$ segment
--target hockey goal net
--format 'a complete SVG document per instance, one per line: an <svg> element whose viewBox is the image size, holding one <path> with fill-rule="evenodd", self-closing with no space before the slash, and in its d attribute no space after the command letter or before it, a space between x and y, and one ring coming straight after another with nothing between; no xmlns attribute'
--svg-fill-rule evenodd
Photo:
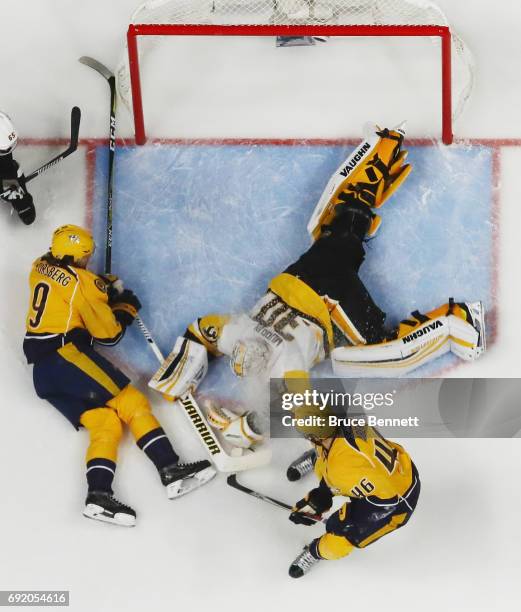
<svg viewBox="0 0 521 612"><path fill-rule="evenodd" d="M441 47L441 89L442 141L448 145L453 139L453 123L460 116L471 93L474 79L474 68L472 55L462 39L450 27L447 19L439 7L428 0L181 0L150 0L140 6L132 16L127 35L127 49L117 71L118 91L121 100L133 112L136 144L146 143L145 119L141 87L140 63L146 51L166 36L269 36L298 37L303 36L338 37L356 36L427 37Z"/></svg>

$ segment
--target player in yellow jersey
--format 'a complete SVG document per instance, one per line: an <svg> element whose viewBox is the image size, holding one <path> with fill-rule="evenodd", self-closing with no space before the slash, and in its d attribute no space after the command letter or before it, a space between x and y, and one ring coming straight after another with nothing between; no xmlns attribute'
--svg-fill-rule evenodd
<svg viewBox="0 0 521 612"><path fill-rule="evenodd" d="M85 269L96 246L89 231L74 225L65 225L54 231L50 251L34 262L29 276L30 300L23 348L29 364L33 364L33 381L38 396L48 401L64 415L75 428L85 427L91 436L86 459L88 492L84 512L87 517L126 526L135 525L136 512L114 498L112 488L123 424L128 425L138 445L154 463L169 498L178 497L205 483L216 474L208 461L182 464L160 424L152 413L148 399L131 384L127 376L94 349L93 344L114 345L121 339L127 327L132 324L141 306L137 297L116 278L99 276Z"/></svg>
<svg viewBox="0 0 521 612"><path fill-rule="evenodd" d="M302 577L310 568L321 560L334 560L347 556L356 548L364 548L383 536L404 526L409 520L416 506L420 491L420 481L416 467L403 447L382 437L376 429L365 425L336 427L327 425L327 418L323 426L296 426L313 444L316 455L314 469L320 484L296 503L289 518L296 524L313 525L332 507L334 495L349 498L339 510L330 515L325 524L325 533L311 542L297 557L290 566L289 573L292 578ZM309 406L295 409L295 417L300 418L319 413L315 407Z"/></svg>

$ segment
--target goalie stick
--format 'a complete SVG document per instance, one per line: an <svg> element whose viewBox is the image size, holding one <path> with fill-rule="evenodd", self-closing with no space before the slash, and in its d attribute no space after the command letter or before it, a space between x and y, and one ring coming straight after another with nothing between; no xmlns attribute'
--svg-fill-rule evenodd
<svg viewBox="0 0 521 612"><path fill-rule="evenodd" d="M211 429L204 414L191 394L187 394L178 400L178 404L183 410L218 470L225 472L234 472L259 466L269 462L271 455L269 449L239 456L232 456L227 453ZM111 96L110 107L109 146L106 238L105 267L105 273L110 274L112 265L112 232L113 210L113 191L114 161L116 142L115 136L116 124L116 103L115 76L108 68L93 58L83 55L78 61L96 71L108 81ZM164 362L164 358L152 335L140 317L136 316L136 322L151 349L160 363Z"/></svg>
<svg viewBox="0 0 521 612"><path fill-rule="evenodd" d="M237 478L237 474L230 474L227 479L227 484L233 488L267 503L289 511L293 511L293 506L269 496L256 491L238 482ZM317 523L324 522L327 520L317 516L305 513L306 516Z"/></svg>
<svg viewBox="0 0 521 612"><path fill-rule="evenodd" d="M79 107L74 106L71 111L71 128L70 143L67 149L25 177L25 182L30 182L41 174L59 163L77 150L79 135L79 130L81 118L81 111ZM10 190L0 193L0 198L7 196Z"/></svg>

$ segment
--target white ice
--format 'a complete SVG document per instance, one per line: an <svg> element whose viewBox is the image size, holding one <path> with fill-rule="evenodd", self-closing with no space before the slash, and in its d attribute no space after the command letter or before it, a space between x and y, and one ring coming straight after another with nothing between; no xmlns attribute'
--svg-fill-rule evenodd
<svg viewBox="0 0 521 612"><path fill-rule="evenodd" d="M139 526L129 531L87 521L81 515L84 490L83 455L87 436L75 433L59 414L36 398L21 350L27 295L27 275L31 261L47 249L52 230L63 222L85 222L87 197L86 152L83 146L76 155L30 185L40 212L37 224L27 229L10 216L6 206L0 207L1 272L0 335L4 348L0 356L2 442L0 446L0 589L69 589L73 611L216 609L234 611L272 608L292 610L371 606L400 612L515 609L520 603L517 586L521 557L521 540L517 528L521 496L519 482L520 440L405 440L420 470L424 487L417 512L408 527L343 561L325 564L297 583L287 577L288 564L316 531L292 526L282 512L228 488L221 478L183 501L167 502L154 470L127 436L121 450L116 493L139 511ZM439 135L439 64L431 43L357 40L337 43L338 55L325 70L321 61L329 48L273 50L272 41L254 42L247 53L239 42L205 41L198 51L166 45L150 54L144 85L148 127L153 137L360 137L360 126L367 118L389 123L407 117L412 136ZM127 22L136 0L69 2L65 0L28 0L2 3L2 89L0 107L12 115L24 139L66 137L69 108L76 103L83 108L82 137L106 137L108 89L101 79L76 62L79 56L89 54L114 67L121 55ZM472 49L477 63L476 91L456 130L457 136L473 138L521 138L519 73L521 8L512 0L439 1L454 25ZM454 372L455 376L518 377L520 344L518 227L520 147L501 147L498 324L497 343L480 361ZM248 475L248 482L288 501L296 500L311 486L310 481L297 486L286 484L283 472L300 448L280 441L275 444L275 462L268 470ZM157 413L183 455L202 458L203 452L183 418L157 398L152 398ZM21 144L16 155L29 171L56 151L49 145ZM131 124L122 113L120 135L131 136ZM253 70L253 58L264 57L264 69ZM307 54L307 64L299 68L298 52Z"/></svg>

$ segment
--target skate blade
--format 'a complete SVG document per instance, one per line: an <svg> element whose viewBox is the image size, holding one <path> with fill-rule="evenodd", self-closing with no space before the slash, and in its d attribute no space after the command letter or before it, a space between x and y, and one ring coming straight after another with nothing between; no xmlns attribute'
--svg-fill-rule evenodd
<svg viewBox="0 0 521 612"><path fill-rule="evenodd" d="M83 511L83 515L87 518L125 527L133 527L136 523L136 518L131 515L121 513L117 513L112 518L103 514L103 509L99 506L92 504L88 504Z"/></svg>
<svg viewBox="0 0 521 612"><path fill-rule="evenodd" d="M210 466L199 472L194 476L179 480L167 485L166 490L168 499L175 499L183 496L199 488L213 479L217 473L215 469Z"/></svg>

